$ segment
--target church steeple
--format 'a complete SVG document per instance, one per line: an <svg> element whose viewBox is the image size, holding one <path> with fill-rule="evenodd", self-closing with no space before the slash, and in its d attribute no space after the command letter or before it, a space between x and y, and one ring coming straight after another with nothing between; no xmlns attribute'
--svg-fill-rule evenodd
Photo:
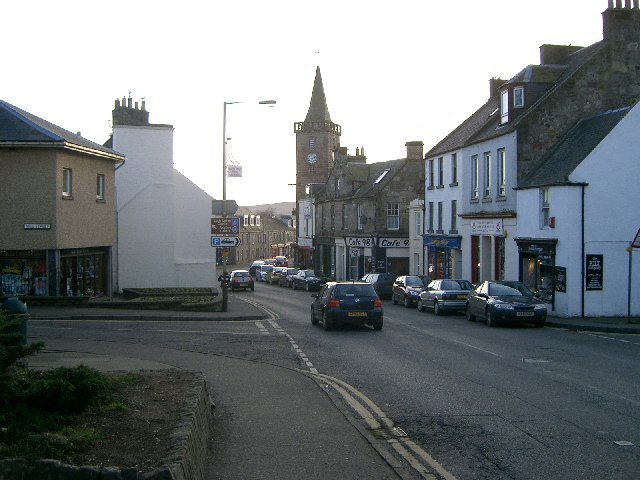
<svg viewBox="0 0 640 480"><path fill-rule="evenodd" d="M317 66L312 94L309 109L304 122L325 122L323 121L331 122L329 111L327 106L326 99L319 66Z"/></svg>
<svg viewBox="0 0 640 480"><path fill-rule="evenodd" d="M315 78L309 108L305 120L294 124L294 132L296 136L296 202L305 197L306 186L310 184L324 184L327 180L334 161L334 150L340 146L341 127L331 121L324 90L320 69L316 67Z"/></svg>

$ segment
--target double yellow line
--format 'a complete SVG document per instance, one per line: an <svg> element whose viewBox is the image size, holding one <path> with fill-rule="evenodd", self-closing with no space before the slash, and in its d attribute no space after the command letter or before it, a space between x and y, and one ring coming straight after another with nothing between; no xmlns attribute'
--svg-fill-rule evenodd
<svg viewBox="0 0 640 480"><path fill-rule="evenodd" d="M327 375L318 373L312 375L315 379L326 384L335 390L366 424L368 429L377 437L387 442L387 444L405 460L426 480L457 480L445 468L423 449L411 440L401 428L396 426L372 400L352 386L343 381Z"/></svg>

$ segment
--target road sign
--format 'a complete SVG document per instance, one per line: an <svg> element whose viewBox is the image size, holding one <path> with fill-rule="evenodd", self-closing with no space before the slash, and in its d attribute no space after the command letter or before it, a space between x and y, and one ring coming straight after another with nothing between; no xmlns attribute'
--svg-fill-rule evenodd
<svg viewBox="0 0 640 480"><path fill-rule="evenodd" d="M639 229L631 245L632 248L640 248L640 229Z"/></svg>
<svg viewBox="0 0 640 480"><path fill-rule="evenodd" d="M238 247L241 243L240 237L235 236L211 236L211 247Z"/></svg>
<svg viewBox="0 0 640 480"><path fill-rule="evenodd" d="M238 236L240 229L240 221L238 217L212 217L211 220L211 236Z"/></svg>
<svg viewBox="0 0 640 480"><path fill-rule="evenodd" d="M223 200L217 200L213 199L212 202L212 215L224 215L222 214L230 215L234 215L238 209L238 205L235 200L226 200L226 202Z"/></svg>

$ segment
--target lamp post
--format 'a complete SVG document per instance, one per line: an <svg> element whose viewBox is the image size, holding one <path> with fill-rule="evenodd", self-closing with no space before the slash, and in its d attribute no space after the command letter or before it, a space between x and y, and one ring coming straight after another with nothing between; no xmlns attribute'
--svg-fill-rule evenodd
<svg viewBox="0 0 640 480"><path fill-rule="evenodd" d="M227 217L226 196L226 189L227 167L227 151L226 147L227 143L226 130L226 119L227 105L242 103L246 103L247 102L236 101L232 102L223 102L223 186L222 217ZM263 100L258 102L258 104L263 105L275 105L277 101L273 100Z"/></svg>

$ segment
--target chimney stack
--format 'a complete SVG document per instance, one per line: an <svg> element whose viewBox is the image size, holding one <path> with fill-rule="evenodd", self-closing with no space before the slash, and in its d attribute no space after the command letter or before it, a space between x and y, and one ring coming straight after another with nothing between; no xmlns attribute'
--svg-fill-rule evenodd
<svg viewBox="0 0 640 480"><path fill-rule="evenodd" d="M424 144L422 141L410 141L405 144L407 151L407 160L423 160L423 156L424 154L423 150Z"/></svg>
<svg viewBox="0 0 640 480"><path fill-rule="evenodd" d="M640 41L640 0L615 0L615 7L614 0L609 0L607 9L603 14L603 36L604 40L610 40L628 42L636 42Z"/></svg>

